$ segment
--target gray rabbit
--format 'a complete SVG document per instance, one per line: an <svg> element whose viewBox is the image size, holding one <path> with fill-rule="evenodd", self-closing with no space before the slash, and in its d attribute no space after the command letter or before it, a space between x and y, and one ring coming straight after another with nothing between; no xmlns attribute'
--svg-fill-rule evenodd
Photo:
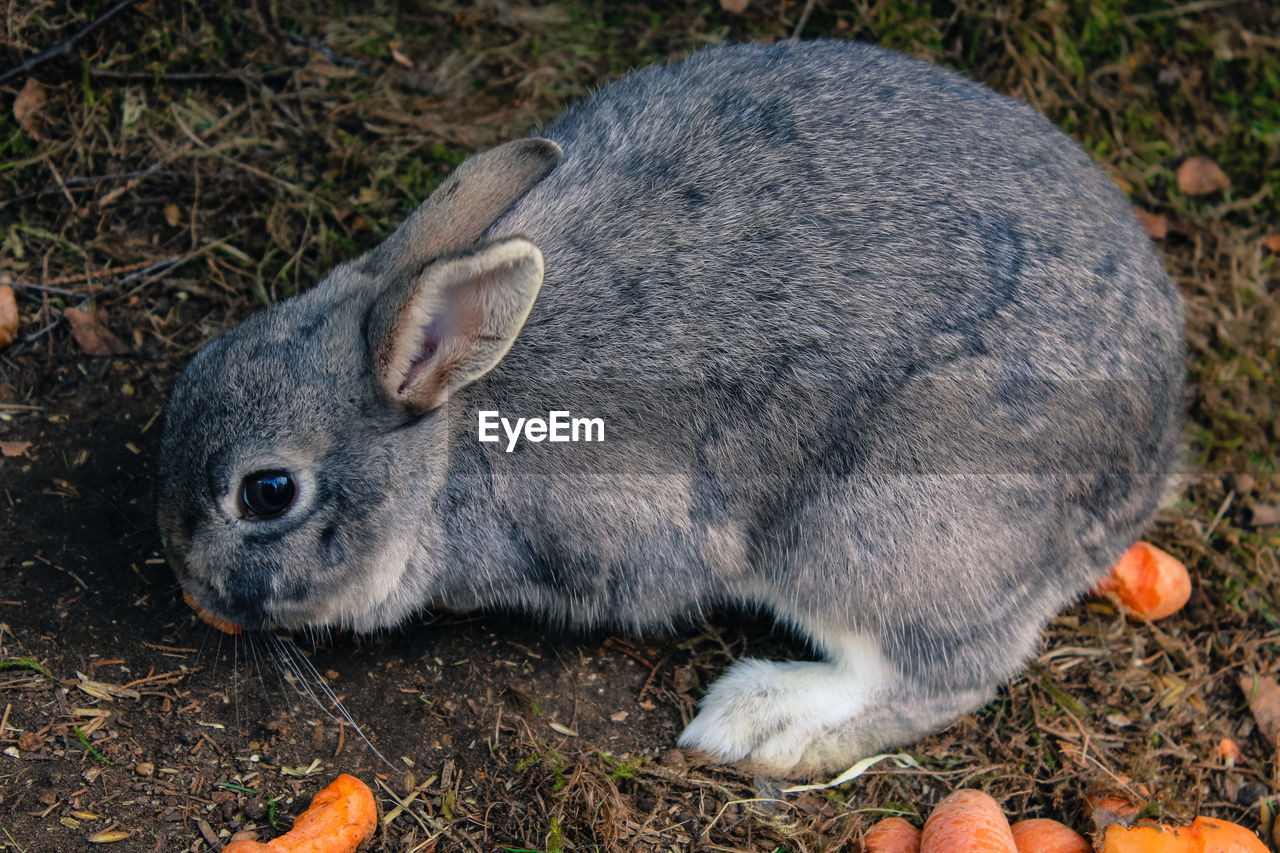
<svg viewBox="0 0 1280 853"><path fill-rule="evenodd" d="M342 626L362 632L400 623L430 604L519 610L566 624L652 630L723 607L764 608L812 642L820 662L739 661L711 687L679 743L778 776L814 776L939 729L985 702L1027 660L1047 619L1089 589L1151 522L1180 456L1184 355L1181 299L1120 192L1079 147L1031 109L953 73L864 44L819 41L712 48L666 66L643 68L600 90L532 137L467 159L388 240L303 294L262 312L202 349L176 384L165 416L158 519L181 583L218 616L252 627ZM588 442L564 440L565 414L601 425Z"/></svg>

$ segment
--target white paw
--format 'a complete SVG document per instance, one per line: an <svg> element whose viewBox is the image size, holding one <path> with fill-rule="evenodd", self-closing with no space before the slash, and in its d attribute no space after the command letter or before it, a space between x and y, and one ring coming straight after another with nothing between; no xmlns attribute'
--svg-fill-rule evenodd
<svg viewBox="0 0 1280 853"><path fill-rule="evenodd" d="M775 775L786 775L796 767L812 764L811 748L819 748L827 733L858 715L886 685L891 671L877 653L862 659L857 666L810 662L772 662L749 659L740 661L715 683L701 702L700 712L680 736L679 746L705 751L725 763L745 761L757 769Z"/></svg>

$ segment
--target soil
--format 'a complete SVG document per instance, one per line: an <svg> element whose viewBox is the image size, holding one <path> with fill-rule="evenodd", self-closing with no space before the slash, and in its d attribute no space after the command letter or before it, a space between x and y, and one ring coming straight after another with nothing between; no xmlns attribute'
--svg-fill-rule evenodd
<svg viewBox="0 0 1280 853"><path fill-rule="evenodd" d="M337 773L352 773L374 786L383 818L366 851L740 850L767 853L852 849L875 818L898 813L918 824L938 799L961 786L988 790L1011 817L1055 817L1088 834L1098 818L1089 795L1110 790L1152 818L1179 822L1201 813L1239 822L1272 840L1280 801L1280 755L1248 704L1250 679L1273 677L1280 665L1280 436L1280 228L1280 64L1275 47L1280 8L1265 2L1160 6L1129 14L1114 4L856 3L364 3L360 8L277 0L240 4L141 0L33 70L0 83L0 280L15 284L22 323L18 342L0 352L0 850L212 851L240 831L275 837ZM513 614L436 614L373 636L225 636L191 614L166 563L155 523L153 466L162 408L173 379L194 350L259 307L305 288L335 263L373 245L468 152L517 135L625 69L715 41L782 38L806 15L804 35L863 38L947 64L1034 104L1083 142L1144 212L1188 304L1191 469L1187 491L1147 536L1190 566L1195 590L1186 610L1157 624L1129 620L1109 599L1082 601L1047 627L1039 656L984 709L828 791L783 794L779 781L704 763L672 746L705 687L738 657L803 658L807 650L768 623L732 613L651 637L564 634ZM108 4L10 3L0 38L0 72L82 32ZM1201 200L1177 189L1175 168L1191 154L1213 156L1233 182ZM118 338L116 355L93 355L104 342L70 326L78 304Z"/></svg>
<svg viewBox="0 0 1280 853"><path fill-rule="evenodd" d="M290 671L282 652L262 636L225 636L201 622L184 606L156 532L150 467L163 398L148 380L155 365L122 361L92 363L88 376L68 377L16 433L33 444L23 459L3 461L5 513L0 531L0 637L4 659L37 658L54 678L18 668L3 671L0 692L9 702L8 730L33 737L3 774L8 831L26 850L86 850L86 836L124 827L134 834L112 850L185 850L195 838L251 826L286 828L318 788L342 771L440 800L451 791L454 813L470 819L443 834L481 845L535 843L538 838L491 833L478 805L510 801L510 767L529 758L529 745L547 741L561 748L580 740L617 757L655 760L670 746L691 706L690 634L664 640L547 634L531 621L498 616L444 615L373 637L339 635L297 648L346 708L347 722L336 716L333 703L313 698L317 680ZM97 758L78 740L73 727L89 733ZM95 689L94 681L119 687L116 697ZM674 675L685 680L679 693L663 683ZM268 820L268 800L278 799L274 822Z"/></svg>

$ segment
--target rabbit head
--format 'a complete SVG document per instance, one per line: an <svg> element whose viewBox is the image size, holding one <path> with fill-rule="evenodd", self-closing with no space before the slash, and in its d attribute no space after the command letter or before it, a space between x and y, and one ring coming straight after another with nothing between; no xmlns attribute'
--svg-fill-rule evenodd
<svg viewBox="0 0 1280 853"><path fill-rule="evenodd" d="M416 517L442 482L447 435L430 424L452 392L490 370L506 352L529 313L542 281L543 259L536 245L518 237L477 244L486 228L556 165L562 152L550 141L526 138L465 161L389 239L360 259L338 266L318 287L252 317L199 352L175 385L166 414L159 478L159 521L171 562L184 586L210 611L244 626L342 625L364 630L396 622L421 602L406 591L429 587L430 578L405 576L415 550L430 546L431 534L396 521ZM402 427L416 424L411 442Z"/></svg>

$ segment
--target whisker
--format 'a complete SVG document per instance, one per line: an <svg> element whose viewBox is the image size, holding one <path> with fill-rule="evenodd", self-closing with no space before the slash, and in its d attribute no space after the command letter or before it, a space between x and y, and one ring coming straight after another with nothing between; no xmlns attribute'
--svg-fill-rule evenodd
<svg viewBox="0 0 1280 853"><path fill-rule="evenodd" d="M311 677L301 679L306 687L307 693L331 718L342 724L348 724L381 762L389 768L398 769L383 756L352 717L326 680L303 653L294 646L291 638L277 638L275 638L287 655L291 652L294 665L307 673ZM341 719L329 711L312 690L309 681L313 681L323 695L337 712Z"/></svg>
<svg viewBox="0 0 1280 853"><path fill-rule="evenodd" d="M264 695L269 696L270 692L266 687L262 672L261 661L262 656L266 658L280 683L281 692L289 712L292 713L294 709L289 697L289 686L282 666L272 647L270 634L266 632L254 632L254 641L248 645L253 654L254 663ZM273 709L268 698L268 706L270 713L275 714ZM262 643L261 656L257 645L258 641Z"/></svg>

